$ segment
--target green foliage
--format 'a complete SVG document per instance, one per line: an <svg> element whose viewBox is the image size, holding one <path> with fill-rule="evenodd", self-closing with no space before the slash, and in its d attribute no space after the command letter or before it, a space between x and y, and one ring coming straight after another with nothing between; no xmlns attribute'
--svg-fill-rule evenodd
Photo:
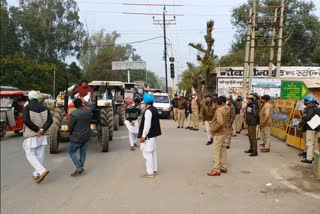
<svg viewBox="0 0 320 214"><path fill-rule="evenodd" d="M81 48L82 41L85 34L83 28L83 24L80 22L78 13L79 9L76 2L73 0L53 0L49 1L45 0L21 0L18 7L11 7L10 12L13 20L17 25L16 31L17 30L20 38L28 42L22 42L21 45L24 54L42 61L49 61L53 59L59 59L64 60L66 56L78 54Z"/></svg>
<svg viewBox="0 0 320 214"><path fill-rule="evenodd" d="M290 66L305 65L313 63L319 63L318 52L318 48L320 45L320 22L319 17L314 14L315 6L312 1L308 1L290 0L292 1L287 1L285 10L283 51L282 54L282 65ZM243 66L244 62L244 58L245 40L248 23L247 22L249 18L249 9L252 4L252 0L248 0L248 2L238 7L233 9L232 18L232 23L236 29L237 32L235 36L235 40L229 53L220 59L220 66ZM269 64L269 48L258 48L256 55L256 64L261 66ZM258 8L259 16L274 16L274 9ZM258 5L264 5L273 6L280 5L281 1L279 0L260 0ZM258 36L264 36L268 34L265 29L259 28L256 32ZM266 42L258 39L258 45L270 45L270 41ZM241 53L243 58L241 64Z"/></svg>
<svg viewBox="0 0 320 214"><path fill-rule="evenodd" d="M142 58L134 52L137 51L130 45L126 45L124 46L116 44L116 40L121 36L116 32L109 34L105 34L102 30L100 32L91 36L87 38L84 44L84 48L80 58L81 65L83 66L84 74L85 78L89 80L99 80L120 81L127 82L127 71L112 71L112 61L138 61ZM143 81L147 80L151 87L160 86L160 82L157 76L153 72L148 71L146 76L146 71L140 70L130 71L130 78L131 82L139 81Z"/></svg>
<svg viewBox="0 0 320 214"><path fill-rule="evenodd" d="M187 90L185 91L190 92L192 87L192 82L193 82L192 78L192 74L190 70L185 70L182 75L182 80L178 85L179 89L182 90Z"/></svg>

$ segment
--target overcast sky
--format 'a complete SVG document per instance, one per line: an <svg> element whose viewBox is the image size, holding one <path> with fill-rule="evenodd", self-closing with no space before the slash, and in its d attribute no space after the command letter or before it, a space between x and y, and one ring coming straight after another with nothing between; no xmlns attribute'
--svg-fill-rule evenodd
<svg viewBox="0 0 320 214"><path fill-rule="evenodd" d="M179 74L186 69L186 62L196 62L196 57L197 51L187 45L191 42L199 43L198 42L204 43L203 35L206 33L206 22L212 18L215 22L215 28L213 32L213 36L215 40L214 49L216 55L221 56L228 53L232 42L235 29L232 28L231 21L231 10L248 0L150 0L124 0L120 1L114 0L77 0L80 10L80 17L86 28L92 34L104 29L108 33L114 31L120 32L121 37L117 43L123 43L147 39L163 35L163 29L158 25L153 25L153 20L152 16L140 15L128 15L122 14L122 12L145 13L154 13L158 14L163 12L163 7L151 6L134 6L122 5L122 3L163 4L163 3L185 5L181 7L167 7L167 14L182 14L185 16L176 16L176 25L168 26L167 31L168 40L173 44L173 54L176 60L175 67ZM163 45L163 38L132 45L147 63L147 68L154 72L159 76L164 76ZM320 0L313 0L317 8L315 12L320 18ZM18 0L8 0L9 5L17 4ZM162 19L162 16L155 16L156 19Z"/></svg>

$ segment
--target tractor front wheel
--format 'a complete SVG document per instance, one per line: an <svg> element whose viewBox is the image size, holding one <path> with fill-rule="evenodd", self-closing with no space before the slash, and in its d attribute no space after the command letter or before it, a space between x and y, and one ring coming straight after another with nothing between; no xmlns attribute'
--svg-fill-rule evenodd
<svg viewBox="0 0 320 214"><path fill-rule="evenodd" d="M114 129L115 131L119 130L119 115L117 115L119 114L115 115L114 120Z"/></svg>
<svg viewBox="0 0 320 214"><path fill-rule="evenodd" d="M99 135L100 137L101 151L104 152L108 152L109 150L109 132L108 127L102 127L101 126Z"/></svg>
<svg viewBox="0 0 320 214"><path fill-rule="evenodd" d="M49 149L51 154L55 154L58 153L59 149L59 140L58 136L59 132L59 127L58 127L55 125L53 125L50 131L50 135L49 140L50 140L49 145Z"/></svg>
<svg viewBox="0 0 320 214"><path fill-rule="evenodd" d="M124 125L125 119L125 109L124 105L119 105L117 109L117 112L119 116L119 125L122 126Z"/></svg>

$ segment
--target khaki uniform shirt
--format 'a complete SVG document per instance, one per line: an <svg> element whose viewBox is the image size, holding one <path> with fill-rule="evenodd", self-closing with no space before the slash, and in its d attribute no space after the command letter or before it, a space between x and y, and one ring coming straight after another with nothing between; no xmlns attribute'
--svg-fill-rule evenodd
<svg viewBox="0 0 320 214"><path fill-rule="evenodd" d="M267 103L264 103L260 112L260 125L263 127L270 127L272 124L273 105L269 102L265 102Z"/></svg>
<svg viewBox="0 0 320 214"><path fill-rule="evenodd" d="M211 132L213 136L218 136L225 135L227 134L228 126L228 119L230 115L229 110L228 111L229 107L227 106L219 106L216 110L213 119L211 123Z"/></svg>

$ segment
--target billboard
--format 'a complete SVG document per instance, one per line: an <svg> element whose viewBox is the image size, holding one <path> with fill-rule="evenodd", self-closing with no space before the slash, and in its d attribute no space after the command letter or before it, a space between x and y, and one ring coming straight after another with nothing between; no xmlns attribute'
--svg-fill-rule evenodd
<svg viewBox="0 0 320 214"><path fill-rule="evenodd" d="M279 79L275 79L257 78L253 78L252 81L252 92L254 92L258 94L259 96L268 95L272 98L275 99L279 98L281 93L281 80Z"/></svg>
<svg viewBox="0 0 320 214"><path fill-rule="evenodd" d="M144 61L114 61L116 62L112 62L112 70L145 70L146 68L146 62Z"/></svg>

